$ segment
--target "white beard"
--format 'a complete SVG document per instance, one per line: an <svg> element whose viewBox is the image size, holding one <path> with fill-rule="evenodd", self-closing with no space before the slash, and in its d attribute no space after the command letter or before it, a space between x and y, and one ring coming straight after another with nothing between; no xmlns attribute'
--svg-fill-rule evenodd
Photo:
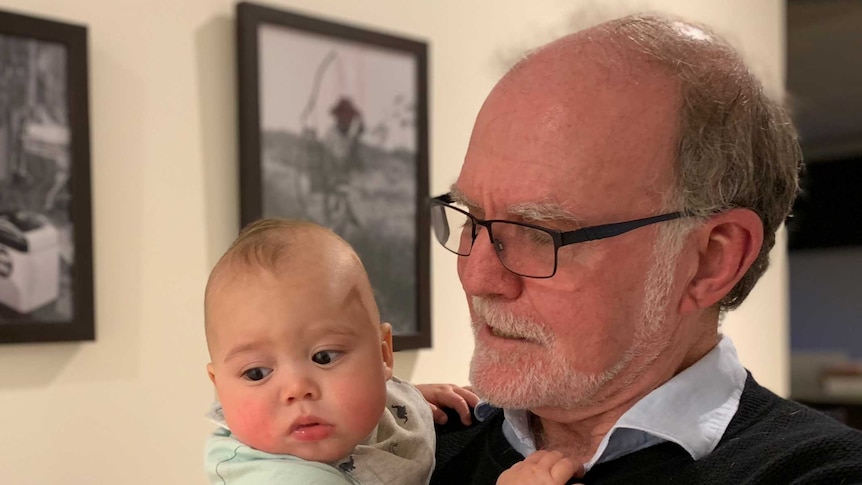
<svg viewBox="0 0 862 485"><path fill-rule="evenodd" d="M554 355L553 337L536 322L515 317L501 308L499 304L488 298L474 297L472 301L476 320L473 325L474 332L487 322L509 334L532 341L534 345L526 344L523 353L500 353L497 349L486 346L477 340L470 367L470 380L477 394L496 406L505 408L526 409L541 407L573 408L591 404L592 397L622 370L629 361L625 358L608 370L599 374L588 374L574 370L575 366L563 355ZM544 348L545 352L536 352L536 345Z"/></svg>

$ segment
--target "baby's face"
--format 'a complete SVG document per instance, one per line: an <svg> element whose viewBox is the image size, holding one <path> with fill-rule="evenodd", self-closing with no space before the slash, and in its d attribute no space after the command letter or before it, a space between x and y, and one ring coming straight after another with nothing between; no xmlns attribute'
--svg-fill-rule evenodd
<svg viewBox="0 0 862 485"><path fill-rule="evenodd" d="M271 453L293 455L310 461L333 462L345 457L374 429L385 408L386 381L391 377L391 331L388 324L381 326L367 299L362 297L362 286L343 278L329 278L312 270L302 273L301 278L277 277L268 271L249 269L222 278L212 289L207 311L212 335L210 342L212 361L208 368L230 429L237 439L254 448Z"/></svg>

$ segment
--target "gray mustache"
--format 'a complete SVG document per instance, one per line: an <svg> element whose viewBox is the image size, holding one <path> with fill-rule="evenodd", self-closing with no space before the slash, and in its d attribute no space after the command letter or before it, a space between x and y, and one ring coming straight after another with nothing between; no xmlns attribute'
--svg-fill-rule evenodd
<svg viewBox="0 0 862 485"><path fill-rule="evenodd" d="M474 333L482 323L502 333L544 345L549 347L553 342L553 336L539 323L531 319L519 317L504 309L502 305L487 297L473 296L471 300L474 317L477 321L473 321Z"/></svg>

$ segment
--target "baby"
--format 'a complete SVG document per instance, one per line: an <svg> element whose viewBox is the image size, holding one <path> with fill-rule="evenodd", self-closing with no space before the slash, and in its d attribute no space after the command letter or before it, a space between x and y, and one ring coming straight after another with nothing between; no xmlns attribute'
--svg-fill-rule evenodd
<svg viewBox="0 0 862 485"><path fill-rule="evenodd" d="M478 398L466 389L447 385L414 386L393 377L392 333L390 324L381 322L368 278L357 255L344 240L322 226L300 221L265 219L247 226L213 269L207 284L205 299L206 336L211 362L206 366L219 398L210 416L219 426L206 445L206 468L210 483L224 485L277 485L381 484L404 485L427 484L434 467L434 421L441 422L446 416L437 406L453 407L466 425L470 421L469 407L477 405ZM515 475L515 468L507 472L511 480L534 475L531 466L528 475Z"/></svg>

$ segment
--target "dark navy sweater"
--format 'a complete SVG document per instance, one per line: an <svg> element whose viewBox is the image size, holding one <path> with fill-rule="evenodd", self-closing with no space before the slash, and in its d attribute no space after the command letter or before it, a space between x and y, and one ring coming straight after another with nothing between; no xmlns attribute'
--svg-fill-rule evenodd
<svg viewBox="0 0 862 485"><path fill-rule="evenodd" d="M585 476L569 483L598 484L698 484L751 485L755 484L834 485L862 484L862 432L844 426L833 419L799 404L782 399L761 386L749 374L740 401L739 408L715 450L706 457L696 461L678 444L666 442L594 466ZM430 485L494 485L500 474L523 458L508 442L502 432L503 412L497 412L493 417L470 427L463 427L456 416L450 416L448 424L437 428L437 463Z"/></svg>

